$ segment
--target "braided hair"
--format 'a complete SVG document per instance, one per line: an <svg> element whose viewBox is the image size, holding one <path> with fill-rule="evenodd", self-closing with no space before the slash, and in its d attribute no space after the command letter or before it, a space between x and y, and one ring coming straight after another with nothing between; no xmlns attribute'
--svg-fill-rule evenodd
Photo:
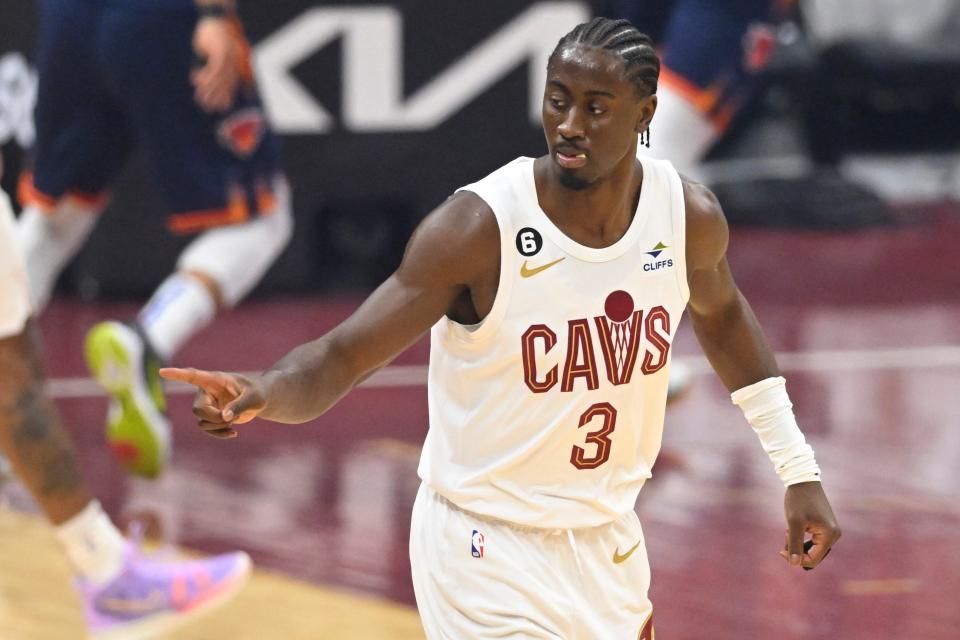
<svg viewBox="0 0 960 640"><path fill-rule="evenodd" d="M623 19L615 20L598 16L589 22L577 26L560 40L550 57L550 61L563 50L577 45L604 50L622 58L627 77L636 87L640 95L651 95L656 93L660 69L660 62L651 38L640 31L627 20Z"/></svg>

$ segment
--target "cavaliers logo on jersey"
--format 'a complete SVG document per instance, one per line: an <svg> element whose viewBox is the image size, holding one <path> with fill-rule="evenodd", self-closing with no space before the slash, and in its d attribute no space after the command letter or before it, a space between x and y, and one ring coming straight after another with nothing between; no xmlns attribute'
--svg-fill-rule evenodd
<svg viewBox="0 0 960 640"><path fill-rule="evenodd" d="M258 147L266 128L264 116L259 108L251 108L238 111L223 120L217 128L220 144L241 158L249 157Z"/></svg>
<svg viewBox="0 0 960 640"><path fill-rule="evenodd" d="M584 379L587 390L599 389L600 377L592 324L598 334L601 359L608 381L614 385L629 384L638 361L643 375L650 375L665 367L671 343L670 338L671 325L669 313L660 305L648 310L636 309L633 297L626 291L616 290L605 298L604 313L591 319L583 318L568 321L566 347L563 370L557 364L544 372L542 365L538 366L539 354L548 355L558 343L558 333L545 324L532 325L524 332L521 343L525 382L529 389L535 393L547 393L560 381L561 392L572 392L579 377ZM641 355L641 341L644 337L652 350L648 349Z"/></svg>

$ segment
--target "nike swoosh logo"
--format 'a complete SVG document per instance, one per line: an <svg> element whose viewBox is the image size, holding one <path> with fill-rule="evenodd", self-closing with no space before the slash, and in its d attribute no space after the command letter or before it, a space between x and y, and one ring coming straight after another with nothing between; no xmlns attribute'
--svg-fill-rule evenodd
<svg viewBox="0 0 960 640"><path fill-rule="evenodd" d="M557 264L566 258L562 257L554 261L535 268L528 268L528 262L525 260L521 268L520 275L524 278L529 278Z"/></svg>
<svg viewBox="0 0 960 640"><path fill-rule="evenodd" d="M638 541L633 547L628 550L625 554L621 555L619 553L619 547L617 547L613 556L613 561L616 565L622 563L628 559L640 545L640 541Z"/></svg>

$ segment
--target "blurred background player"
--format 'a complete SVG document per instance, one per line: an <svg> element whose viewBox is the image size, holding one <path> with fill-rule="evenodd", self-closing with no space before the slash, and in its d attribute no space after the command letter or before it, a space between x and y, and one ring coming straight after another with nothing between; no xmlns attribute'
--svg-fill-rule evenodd
<svg viewBox="0 0 960 640"><path fill-rule="evenodd" d="M610 0L610 13L629 20L643 29L654 39L663 62L659 89L656 126L638 148L638 154L670 160L681 173L699 178L698 165L723 135L755 89L757 72L765 66L775 47L777 25L787 18L795 7L797 0L730 0L726 2L707 0Z"/></svg>
<svg viewBox="0 0 960 640"><path fill-rule="evenodd" d="M14 216L6 193L0 190L0 449L53 526L74 572L91 638L130 638L175 627L212 605L223 602L241 588L251 570L248 555L239 552L184 562L156 559L142 555L135 544L126 541L89 491L80 472L73 445L49 398L45 395L38 332L31 315L25 271L14 238Z"/></svg>
<svg viewBox="0 0 960 640"><path fill-rule="evenodd" d="M699 165L710 150L726 132L737 113L754 90L756 73L764 66L775 46L775 25L787 17L797 0L731 0L727 2L708 0L610 0L608 13L613 17L622 17L637 25L653 38L662 60L656 124L640 141L638 155L670 160L681 174L701 179ZM690 387L692 373L688 367L678 361L670 373L669 399L676 400Z"/></svg>
<svg viewBox="0 0 960 640"><path fill-rule="evenodd" d="M163 282L132 323L102 322L88 333L84 353L96 378L112 396L107 421L107 438L126 469L141 475L157 476L170 454L170 431L162 389L155 372L191 336L210 322L219 307L235 305L253 288L286 245L293 229L288 188L279 166L276 142L269 130L253 81L249 50L231 0L42 0L37 61L39 79L33 171L22 176L19 192L24 209L17 230L29 277L31 298L38 313L46 305L59 273L84 244L107 202L109 185L134 145L141 146L170 215L167 227L175 233L201 233L179 256L176 271Z"/></svg>

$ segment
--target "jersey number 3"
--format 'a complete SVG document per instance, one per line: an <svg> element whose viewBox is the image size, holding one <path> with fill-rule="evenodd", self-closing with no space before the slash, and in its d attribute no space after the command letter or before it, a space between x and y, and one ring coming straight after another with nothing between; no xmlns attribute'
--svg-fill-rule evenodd
<svg viewBox="0 0 960 640"><path fill-rule="evenodd" d="M587 433L584 443L596 445L596 449L592 456L588 456L585 449L577 445L573 445L570 462L579 469L594 469L608 461L611 453L612 442L610 438L615 429L617 413L616 409L608 402L592 404L580 417L578 428L583 427L598 417L602 420L601 429Z"/></svg>

